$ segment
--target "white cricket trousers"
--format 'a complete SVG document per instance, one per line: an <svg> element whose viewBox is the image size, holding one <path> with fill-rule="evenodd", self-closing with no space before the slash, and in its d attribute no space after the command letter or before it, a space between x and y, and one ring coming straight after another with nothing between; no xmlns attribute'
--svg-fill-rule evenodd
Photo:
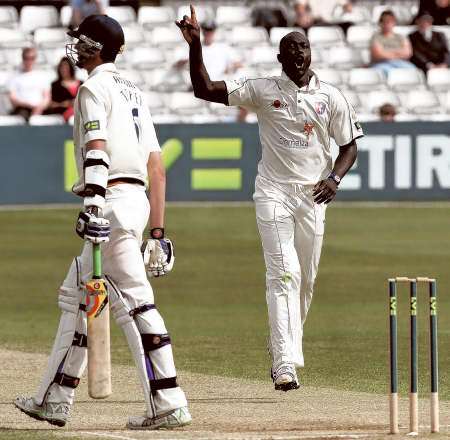
<svg viewBox="0 0 450 440"><path fill-rule="evenodd" d="M187 405L185 395L176 382L176 372L173 357L170 336L167 332L163 319L156 308L152 288L148 280L140 249L143 234L149 218L150 206L143 186L128 184L119 184L107 189L103 216L110 221L111 233L109 242L102 245L103 272L108 284L110 306L117 323L122 327L134 358L143 387L148 416L152 417ZM36 402L65 402L72 404L74 396L74 390L86 366L87 360L86 342L82 345L79 341L86 340L86 313L82 311L85 300L84 284L92 277L92 243L86 242L80 256L75 259L60 289L59 302L62 313L57 334L46 372L36 396ZM61 374L70 382L62 383Z"/></svg>
<svg viewBox="0 0 450 440"><path fill-rule="evenodd" d="M313 186L275 183L261 176L256 177L254 197L257 223L262 243L266 268L266 298L268 309L270 332L269 346L272 354L274 369L282 363L292 363L299 368L305 366L302 345L303 327L312 299L314 282L317 274L324 233L324 226L326 205L313 203Z"/></svg>

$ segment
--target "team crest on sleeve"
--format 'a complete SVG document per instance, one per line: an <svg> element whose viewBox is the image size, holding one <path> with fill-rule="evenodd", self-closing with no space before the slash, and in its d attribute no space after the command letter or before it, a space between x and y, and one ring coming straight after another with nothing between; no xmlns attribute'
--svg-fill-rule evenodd
<svg viewBox="0 0 450 440"><path fill-rule="evenodd" d="M99 130L100 128L100 124L99 120L95 120L93 121L89 121L84 124L85 131L86 133L90 131Z"/></svg>
<svg viewBox="0 0 450 440"><path fill-rule="evenodd" d="M318 115L321 115L325 113L326 107L325 103L321 102L317 102L315 106L315 110Z"/></svg>

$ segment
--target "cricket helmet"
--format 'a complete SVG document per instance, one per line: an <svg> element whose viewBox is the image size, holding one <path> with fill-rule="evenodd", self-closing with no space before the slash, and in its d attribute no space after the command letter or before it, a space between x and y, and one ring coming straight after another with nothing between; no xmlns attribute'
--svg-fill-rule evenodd
<svg viewBox="0 0 450 440"><path fill-rule="evenodd" d="M106 15L93 14L85 18L78 28L67 32L69 36L78 40L76 43L71 43L66 45L66 53L71 62L79 67L83 67L83 62L90 57L95 55L99 50L101 58L107 61L114 61L117 54L122 53L125 42L124 33L120 24L114 19Z"/></svg>

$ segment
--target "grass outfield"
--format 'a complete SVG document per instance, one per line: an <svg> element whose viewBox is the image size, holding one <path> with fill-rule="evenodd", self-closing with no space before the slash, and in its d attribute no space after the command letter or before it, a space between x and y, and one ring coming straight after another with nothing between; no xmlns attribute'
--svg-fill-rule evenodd
<svg viewBox="0 0 450 440"><path fill-rule="evenodd" d="M450 400L450 248L448 244L449 225L448 209L428 207L390 207L368 208L342 205L328 210L325 242L313 303L305 328L304 348L306 367L301 373L301 381L309 385L381 393L387 392L387 277L395 275L428 275L438 278L440 392L443 399ZM269 361L265 349L268 329L264 290L264 266L252 207L179 207L171 206L167 213L167 231L176 244L177 260L173 274L154 282L157 302L172 335L178 368L203 373L268 380ZM27 351L44 352L50 350L59 316L56 303L57 289L81 243L72 231L77 210L60 210L0 212L1 245L0 260L0 278L2 282L0 317L0 346ZM420 392L424 395L428 390L427 301L422 291L419 298ZM407 362L408 354L406 289L399 304L401 385L403 393L407 391ZM113 361L120 363L132 363L119 328L112 325Z"/></svg>

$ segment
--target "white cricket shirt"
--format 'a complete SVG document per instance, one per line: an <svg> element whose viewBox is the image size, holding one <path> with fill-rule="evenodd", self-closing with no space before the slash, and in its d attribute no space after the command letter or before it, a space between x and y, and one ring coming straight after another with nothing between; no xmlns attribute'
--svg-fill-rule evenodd
<svg viewBox="0 0 450 440"><path fill-rule="evenodd" d="M329 137L333 137L339 146L344 146L356 139L362 137L363 133L355 112L340 90L330 84L323 82L314 74L307 86L300 88L283 72L280 76L264 78L234 80L226 81L229 104L245 107L257 113L262 151L262 158L258 165L258 174L277 183L311 185L327 177L332 169L332 158Z"/></svg>
<svg viewBox="0 0 450 440"><path fill-rule="evenodd" d="M121 76L113 63L105 63L95 68L80 88L75 101L74 138L76 162L80 179L73 189L76 194L82 191L84 186L83 164L86 151L85 146L87 142L100 139L106 141L106 150L110 159L109 175L108 179L126 177L138 179L147 184L147 164L150 152L161 150L159 145L151 117L144 95L135 84Z"/></svg>
<svg viewBox="0 0 450 440"><path fill-rule="evenodd" d="M7 86L9 91L15 94L18 100L22 101L30 105L35 106L42 104L46 93L50 93L50 84L43 74L37 70L32 70L27 72L21 72L14 75L10 80Z"/></svg>

